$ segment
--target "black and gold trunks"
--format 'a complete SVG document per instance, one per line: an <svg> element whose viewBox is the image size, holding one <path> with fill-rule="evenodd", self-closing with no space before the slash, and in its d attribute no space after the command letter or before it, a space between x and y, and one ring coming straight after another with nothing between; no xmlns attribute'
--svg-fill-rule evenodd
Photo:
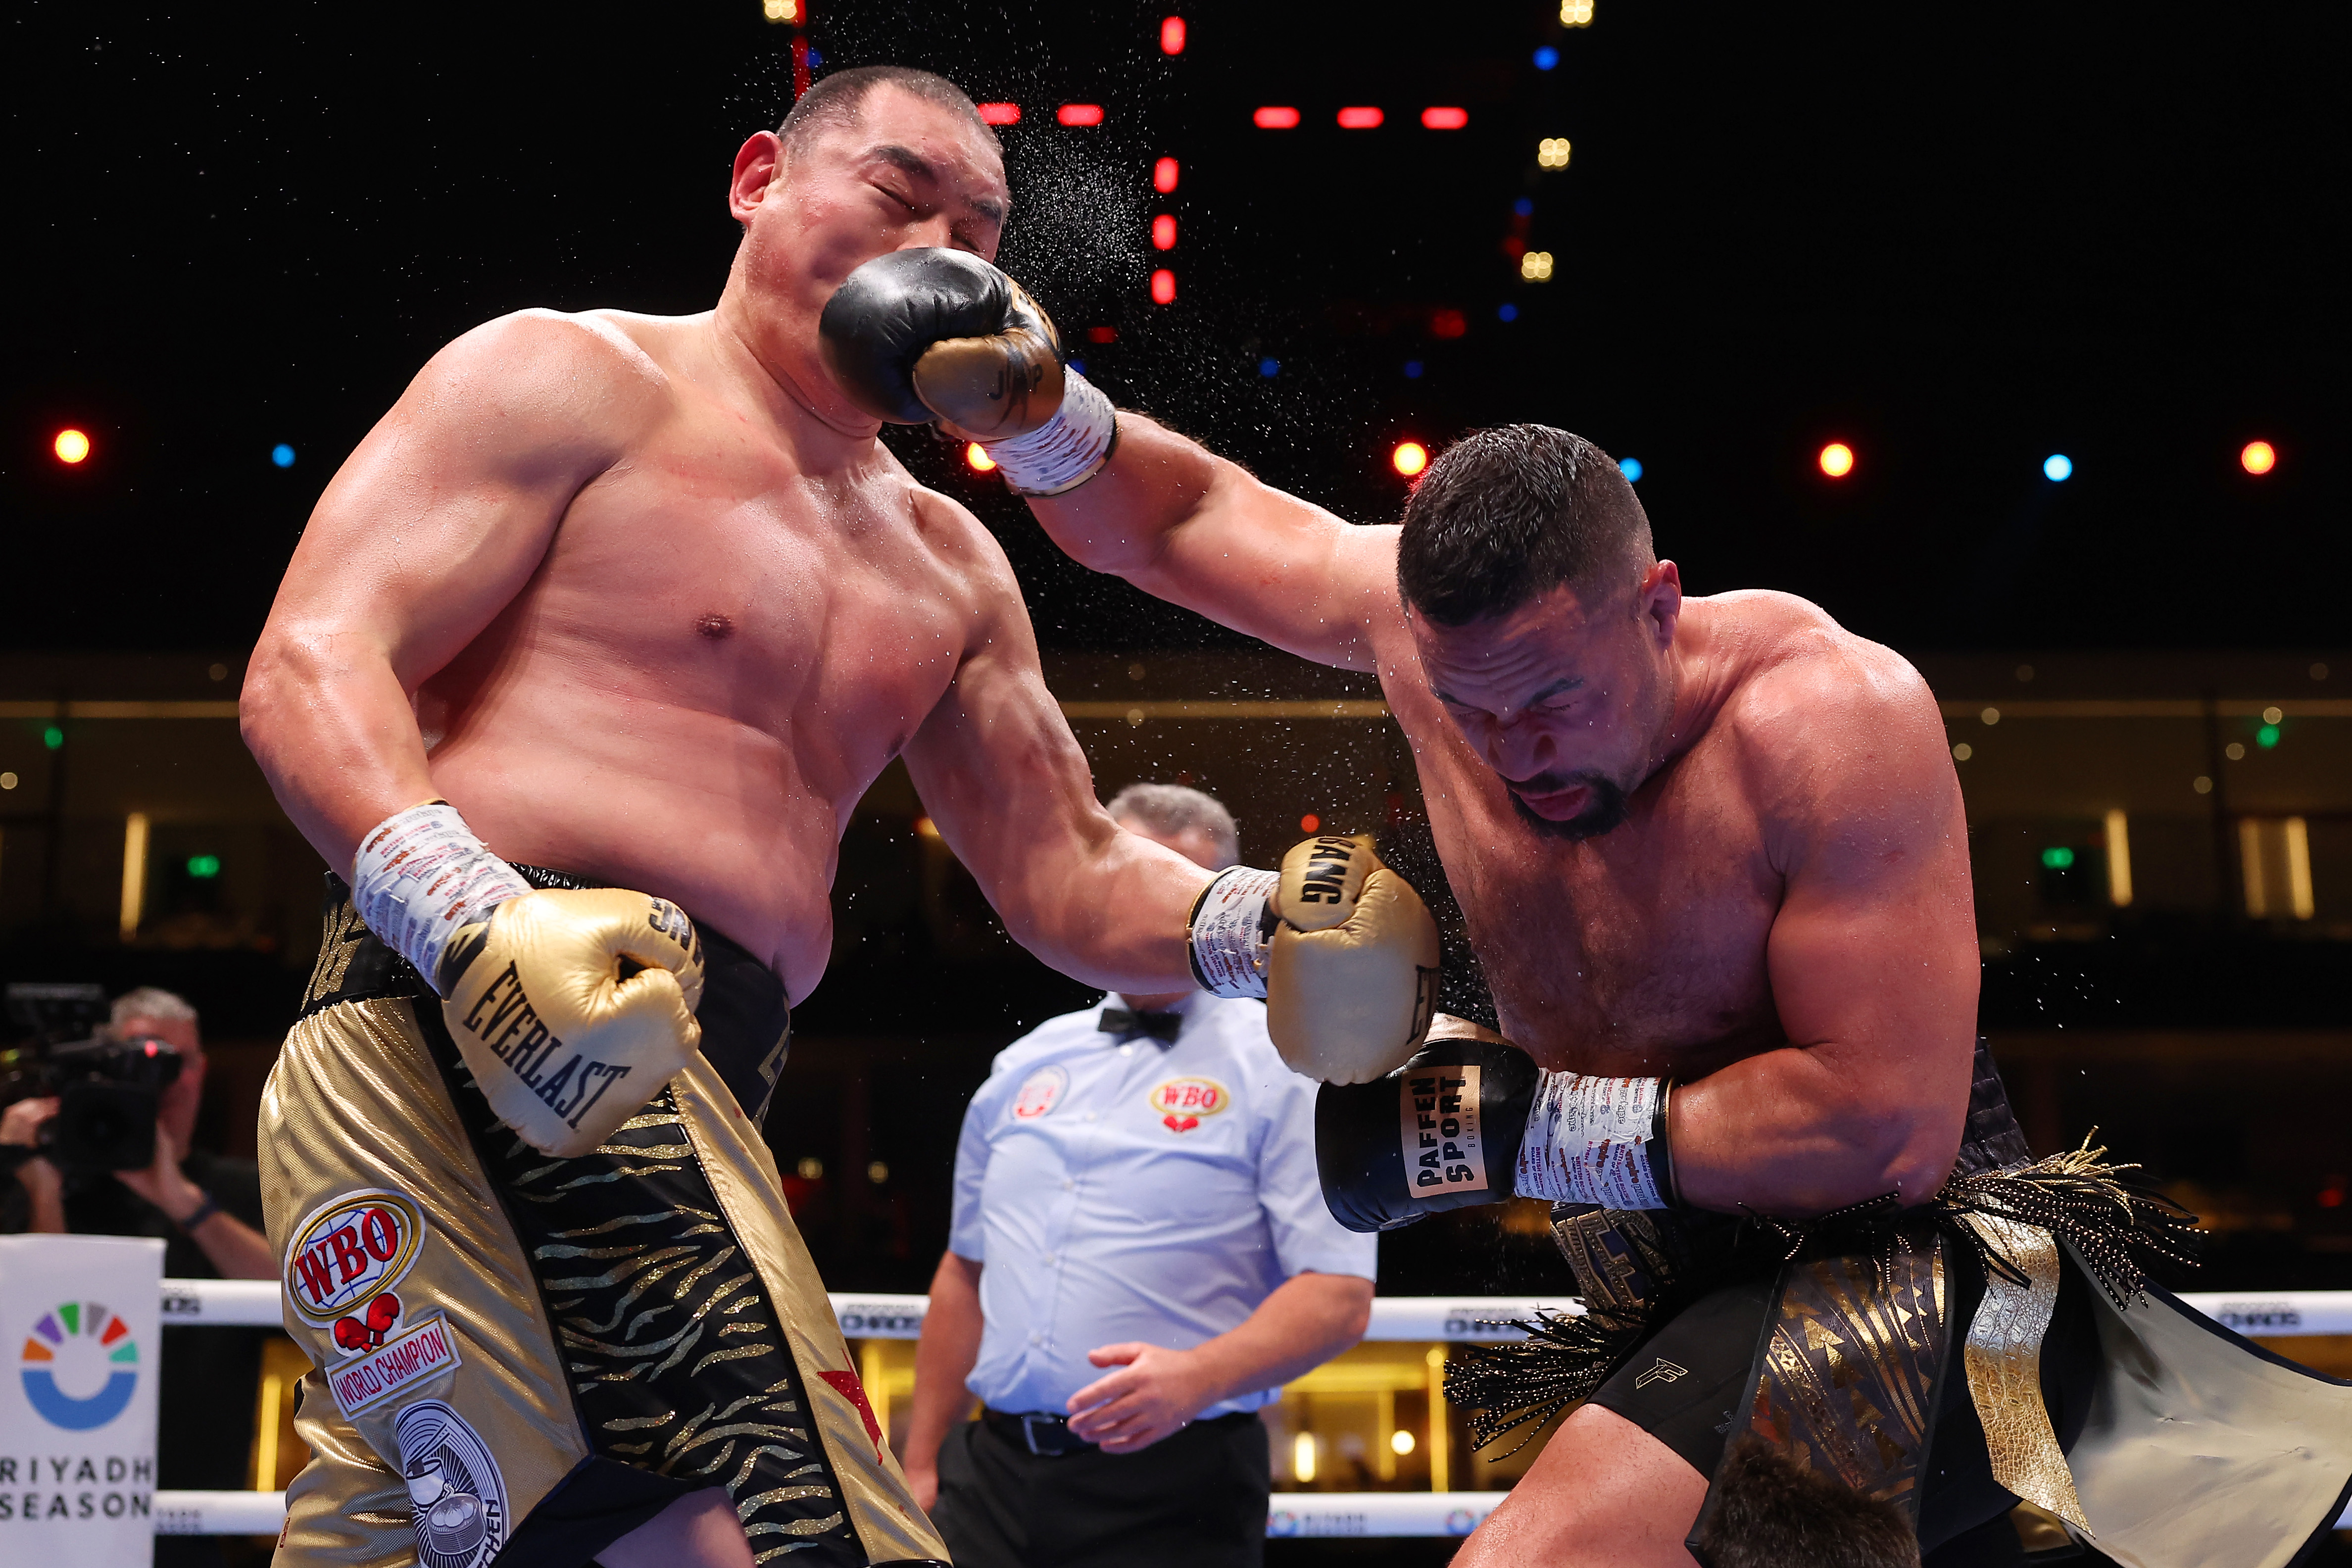
<svg viewBox="0 0 2352 1568"><path fill-rule="evenodd" d="M289 1036L263 1100L260 1152L270 1237L284 1263L287 1325L311 1358L297 1419L314 1458L289 1491L280 1563L467 1568L576 1568L686 1493L723 1487L760 1561L831 1565L944 1556L878 1431L814 1268L790 1219L759 1126L783 1060L789 1019L782 984L756 957L708 928L702 1055L594 1152L569 1161L542 1156L497 1122L443 1026L439 1005L405 962L369 934L331 878L326 934L301 1017ZM584 886L560 873L518 868L538 887Z"/></svg>

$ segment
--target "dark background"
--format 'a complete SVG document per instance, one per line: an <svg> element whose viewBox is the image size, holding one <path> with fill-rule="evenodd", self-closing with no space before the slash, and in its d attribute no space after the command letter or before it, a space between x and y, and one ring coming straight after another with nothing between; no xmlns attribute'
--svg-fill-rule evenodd
<svg viewBox="0 0 2352 1568"><path fill-rule="evenodd" d="M1769 584L1815 596L1853 627L1906 649L1999 645L2289 647L2338 636L2345 542L2343 206L2351 185L2337 75L2352 27L2340 5L2168 5L1995 12L1854 5L1706 8L1606 3L1592 27L1564 31L1541 0L1474 5L816 3L812 37L827 68L887 59L928 66L1031 112L1005 134L1017 201L1004 257L1069 328L1118 327L1088 368L1123 399L1167 414L1277 480L1367 521L1391 519L1403 491L1383 463L1390 444L1515 418L1562 423L1641 461L1660 542L1698 589ZM15 323L0 479L15 582L0 642L16 647L239 646L251 640L310 505L342 456L438 344L484 319L529 305L686 312L714 300L735 240L723 194L735 146L790 107L790 29L736 0L684 6L19 5L5 49ZM1049 647L1192 645L1223 635L1062 563L992 488L950 471L1013 551ZM1177 303L1145 302L1150 157L1181 156ZM1519 196L1533 200L1524 239L1559 258L1552 283L1523 284L1503 251ZM89 430L96 456L68 470L47 450L61 424ZM1832 485L1811 464L1825 438L1856 447L1857 472ZM1046 112L1065 99L1104 103L1102 128L1063 130ZM1163 8L1188 16L1191 47L1170 60L1154 42ZM2255 436L2278 446L2278 470L2252 479L2234 457ZM1340 103L1384 105L1382 130L1334 130ZM1297 104L1299 131L1254 131L1249 108ZM1420 130L1425 103L1467 107L1466 132ZM1571 137L1570 169L1538 173L1536 141ZM927 474L946 467L922 433L894 437ZM2039 473L2053 450L2078 464L2063 487ZM1430 336L1441 310L1462 312L1462 338Z"/></svg>

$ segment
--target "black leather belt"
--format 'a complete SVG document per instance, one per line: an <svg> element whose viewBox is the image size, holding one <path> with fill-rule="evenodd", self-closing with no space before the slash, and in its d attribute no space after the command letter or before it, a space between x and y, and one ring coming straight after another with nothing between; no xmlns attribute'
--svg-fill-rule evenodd
<svg viewBox="0 0 2352 1568"><path fill-rule="evenodd" d="M1095 1448L1096 1445L1078 1438L1069 1431L1067 1417L1052 1413L1037 1412L1014 1414L984 1408L982 1420L988 1428L1013 1444L1040 1457L1061 1457Z"/></svg>
<svg viewBox="0 0 2352 1568"><path fill-rule="evenodd" d="M1069 1429L1067 1417L1054 1413L1037 1412L1015 1414L983 1408L982 1424L1008 1442L1035 1456L1056 1458L1097 1449L1097 1445L1079 1439ZM1218 1429L1258 1420L1253 1413L1231 1412L1220 1416L1187 1423L1187 1427Z"/></svg>

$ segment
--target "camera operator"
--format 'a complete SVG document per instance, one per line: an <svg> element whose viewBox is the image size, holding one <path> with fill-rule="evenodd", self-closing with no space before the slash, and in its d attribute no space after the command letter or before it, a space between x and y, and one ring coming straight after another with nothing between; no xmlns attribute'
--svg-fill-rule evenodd
<svg viewBox="0 0 2352 1568"><path fill-rule="evenodd" d="M62 1171L45 1156L25 1159L16 1173L30 1201L26 1230L162 1238L166 1278L274 1279L274 1256L263 1233L257 1165L190 1147L206 1073L197 1014L183 997L145 986L114 1001L109 1034L119 1042L156 1041L178 1053L179 1071L157 1096L153 1158L143 1169ZM163 1335L158 1436L158 1486L166 1489L240 1490L254 1484L248 1468L264 1331L166 1326ZM19 1100L0 1114L0 1142L42 1147L42 1126L58 1116L60 1099L44 1096ZM189 1568L225 1562L219 1543L208 1537L158 1536L157 1568Z"/></svg>

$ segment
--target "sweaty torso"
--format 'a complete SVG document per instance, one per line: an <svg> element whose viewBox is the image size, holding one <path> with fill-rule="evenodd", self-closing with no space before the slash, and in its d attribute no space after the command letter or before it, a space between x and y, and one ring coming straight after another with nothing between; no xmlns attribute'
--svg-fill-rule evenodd
<svg viewBox="0 0 2352 1568"><path fill-rule="evenodd" d="M1771 862L1769 814L1786 806L1757 798L1752 678L1831 636L1864 647L1812 607L1779 595L1736 595L1707 602L1711 614L1741 622L1738 664L1715 669L1718 695L1703 731L1630 795L1627 820L1608 834L1577 842L1541 836L1518 817L1498 777L1462 737L1433 694L1401 617L1373 637L1385 696L1412 747L1435 840L1507 1037L1549 1070L1692 1079L1785 1043L1767 971L1767 942L1782 900L1783 877ZM1801 729L1790 726L1783 744L1801 745Z"/></svg>
<svg viewBox="0 0 2352 1568"><path fill-rule="evenodd" d="M818 981L831 944L829 894L841 829L861 795L942 697L968 649L975 588L955 563L967 520L915 483L877 444L868 463L818 477L801 472L765 419L730 401L722 378L696 374L693 320L604 316L601 322L633 341L667 391L667 413L634 437L623 457L576 493L529 584L474 642L420 689L417 707L435 784L497 854L671 898L702 921L770 961L798 1002Z"/></svg>

